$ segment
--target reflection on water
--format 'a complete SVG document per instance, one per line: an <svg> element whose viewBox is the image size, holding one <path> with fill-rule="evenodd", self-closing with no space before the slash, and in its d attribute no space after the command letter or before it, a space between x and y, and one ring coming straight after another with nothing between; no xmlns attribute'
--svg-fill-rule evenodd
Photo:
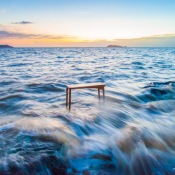
<svg viewBox="0 0 175 175"><path fill-rule="evenodd" d="M101 174L110 175L171 175L175 174L175 136L174 132L175 126L175 84L174 69L175 61L174 48L44 48L25 48L21 49L0 49L0 138L1 142L0 153L0 174L23 174L27 175L34 174L47 174L72 175L76 174L91 175L97 175ZM65 90L66 84L81 83L89 83L91 82L102 82L106 83L106 96L105 101L98 101L96 90L91 90L73 91L72 96L73 99L72 108L70 112L65 108Z"/></svg>

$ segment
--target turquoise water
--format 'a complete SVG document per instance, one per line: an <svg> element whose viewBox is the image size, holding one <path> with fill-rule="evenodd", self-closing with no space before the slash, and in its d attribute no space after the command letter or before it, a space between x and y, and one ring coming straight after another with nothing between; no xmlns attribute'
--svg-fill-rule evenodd
<svg viewBox="0 0 175 175"><path fill-rule="evenodd" d="M175 48L18 48L14 49L0 49L0 167L0 174L7 174L34 175L42 174L77 175L81 174L96 175L102 174L109 175L171 175L175 174L175 68ZM65 90L67 84L89 83L102 82L106 84L105 92L105 100L98 100L97 94L97 90L89 90L73 91L72 96L72 107L70 111L65 108Z"/></svg>

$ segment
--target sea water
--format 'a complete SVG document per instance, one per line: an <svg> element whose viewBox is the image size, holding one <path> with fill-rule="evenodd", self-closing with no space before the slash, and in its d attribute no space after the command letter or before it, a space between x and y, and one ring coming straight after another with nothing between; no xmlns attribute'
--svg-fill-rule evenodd
<svg viewBox="0 0 175 175"><path fill-rule="evenodd" d="M14 48L12 49L0 49L0 174L39 175L48 175L52 174L65 175L139 175L171 175L175 174L175 48ZM70 112L65 106L66 90L66 84L93 83L96 82L101 82L106 84L105 91L105 99L98 99L98 94L97 90L90 89L76 90L72 91L72 104Z"/></svg>

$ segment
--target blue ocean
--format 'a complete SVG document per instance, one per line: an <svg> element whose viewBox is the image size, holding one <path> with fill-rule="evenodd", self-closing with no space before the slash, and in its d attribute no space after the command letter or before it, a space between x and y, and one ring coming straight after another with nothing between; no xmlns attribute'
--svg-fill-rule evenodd
<svg viewBox="0 0 175 175"><path fill-rule="evenodd" d="M0 49L0 175L37 175L175 175L175 48L13 48L11 49ZM73 84L95 83L96 82L105 83L105 99L98 99L98 93L96 89L72 90L72 103L70 112L66 107L66 85Z"/></svg>

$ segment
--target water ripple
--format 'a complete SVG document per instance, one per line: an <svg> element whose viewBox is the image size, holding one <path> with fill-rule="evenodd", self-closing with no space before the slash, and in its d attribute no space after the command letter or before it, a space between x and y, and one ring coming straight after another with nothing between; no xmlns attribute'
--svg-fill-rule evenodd
<svg viewBox="0 0 175 175"><path fill-rule="evenodd" d="M19 174L23 175L38 174L45 174L76 175L80 174L97 175L101 174L112 175L150 175L154 174L171 175L175 174L174 168L175 160L175 136L173 132L175 128L175 121L174 117L175 109L175 86L174 67L175 63L174 54L174 48L19 48L15 49L4 49L0 50L0 72L1 76L0 83L0 138L1 142L0 153L0 174ZM84 90L72 92L72 107L70 113L65 107L65 89L67 84L78 83L90 83L93 82L104 82L106 85L106 91L105 100L98 100L97 94L97 90Z"/></svg>

